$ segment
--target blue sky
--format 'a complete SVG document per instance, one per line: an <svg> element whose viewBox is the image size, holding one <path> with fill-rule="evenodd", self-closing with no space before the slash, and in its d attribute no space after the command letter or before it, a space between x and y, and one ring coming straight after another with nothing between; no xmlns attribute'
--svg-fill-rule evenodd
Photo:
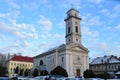
<svg viewBox="0 0 120 80"><path fill-rule="evenodd" d="M16 53L20 53L25 56L35 56L49 49L59 45L63 43L65 43L65 24L64 20L66 17L66 13L72 6L80 12L79 15L82 19L81 23L82 39L82 44L90 50L89 55L92 59L93 58L97 56L109 55L113 55L120 56L120 36L119 38L120 32L120 4L119 0L0 0L0 53L5 53L3 54L9 53L13 54Z"/></svg>

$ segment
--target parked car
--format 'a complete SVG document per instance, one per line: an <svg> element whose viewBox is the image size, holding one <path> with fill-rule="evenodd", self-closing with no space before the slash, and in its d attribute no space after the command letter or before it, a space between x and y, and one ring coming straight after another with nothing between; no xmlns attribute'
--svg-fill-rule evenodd
<svg viewBox="0 0 120 80"><path fill-rule="evenodd" d="M48 75L47 78L49 80L55 80L59 78L63 78L65 76L57 75Z"/></svg>
<svg viewBox="0 0 120 80"><path fill-rule="evenodd" d="M57 80L69 80L69 78L67 77L60 77L62 78L57 78Z"/></svg>
<svg viewBox="0 0 120 80"><path fill-rule="evenodd" d="M29 80L29 78L27 77L18 77L18 80Z"/></svg>
<svg viewBox="0 0 120 80"><path fill-rule="evenodd" d="M0 77L0 80L9 80L9 78L7 77Z"/></svg>
<svg viewBox="0 0 120 80"><path fill-rule="evenodd" d="M47 76L38 76L33 79L38 80L44 80L49 77Z"/></svg>
<svg viewBox="0 0 120 80"><path fill-rule="evenodd" d="M79 78L74 78L77 80L83 80L85 79Z"/></svg>
<svg viewBox="0 0 120 80"><path fill-rule="evenodd" d="M103 80L105 79L97 78L87 78L85 79L83 80Z"/></svg>

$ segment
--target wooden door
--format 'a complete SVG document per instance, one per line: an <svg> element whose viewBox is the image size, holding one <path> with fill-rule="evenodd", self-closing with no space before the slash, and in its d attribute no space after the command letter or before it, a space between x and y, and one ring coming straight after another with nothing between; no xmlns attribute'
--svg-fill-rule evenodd
<svg viewBox="0 0 120 80"><path fill-rule="evenodd" d="M80 75L80 69L76 69L76 76L79 77Z"/></svg>

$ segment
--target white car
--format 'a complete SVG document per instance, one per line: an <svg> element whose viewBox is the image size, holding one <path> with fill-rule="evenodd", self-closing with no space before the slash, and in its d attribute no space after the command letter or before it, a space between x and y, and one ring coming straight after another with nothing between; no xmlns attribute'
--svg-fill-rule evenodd
<svg viewBox="0 0 120 80"><path fill-rule="evenodd" d="M47 76L38 76L33 79L38 80L44 80L49 77Z"/></svg>
<svg viewBox="0 0 120 80"><path fill-rule="evenodd" d="M29 80L29 78L27 77L18 77L18 80Z"/></svg>
<svg viewBox="0 0 120 80"><path fill-rule="evenodd" d="M67 77L60 77L62 78L57 78L57 80L69 80L69 78Z"/></svg>
<svg viewBox="0 0 120 80"><path fill-rule="evenodd" d="M86 79L83 80L103 80L105 79L97 78L88 78Z"/></svg>

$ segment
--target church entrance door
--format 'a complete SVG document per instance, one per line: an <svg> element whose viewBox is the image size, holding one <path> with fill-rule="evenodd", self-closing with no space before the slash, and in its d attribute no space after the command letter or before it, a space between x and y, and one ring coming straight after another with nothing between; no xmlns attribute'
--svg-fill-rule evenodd
<svg viewBox="0 0 120 80"><path fill-rule="evenodd" d="M79 77L80 75L80 69L76 69L76 73L77 75L75 76Z"/></svg>

